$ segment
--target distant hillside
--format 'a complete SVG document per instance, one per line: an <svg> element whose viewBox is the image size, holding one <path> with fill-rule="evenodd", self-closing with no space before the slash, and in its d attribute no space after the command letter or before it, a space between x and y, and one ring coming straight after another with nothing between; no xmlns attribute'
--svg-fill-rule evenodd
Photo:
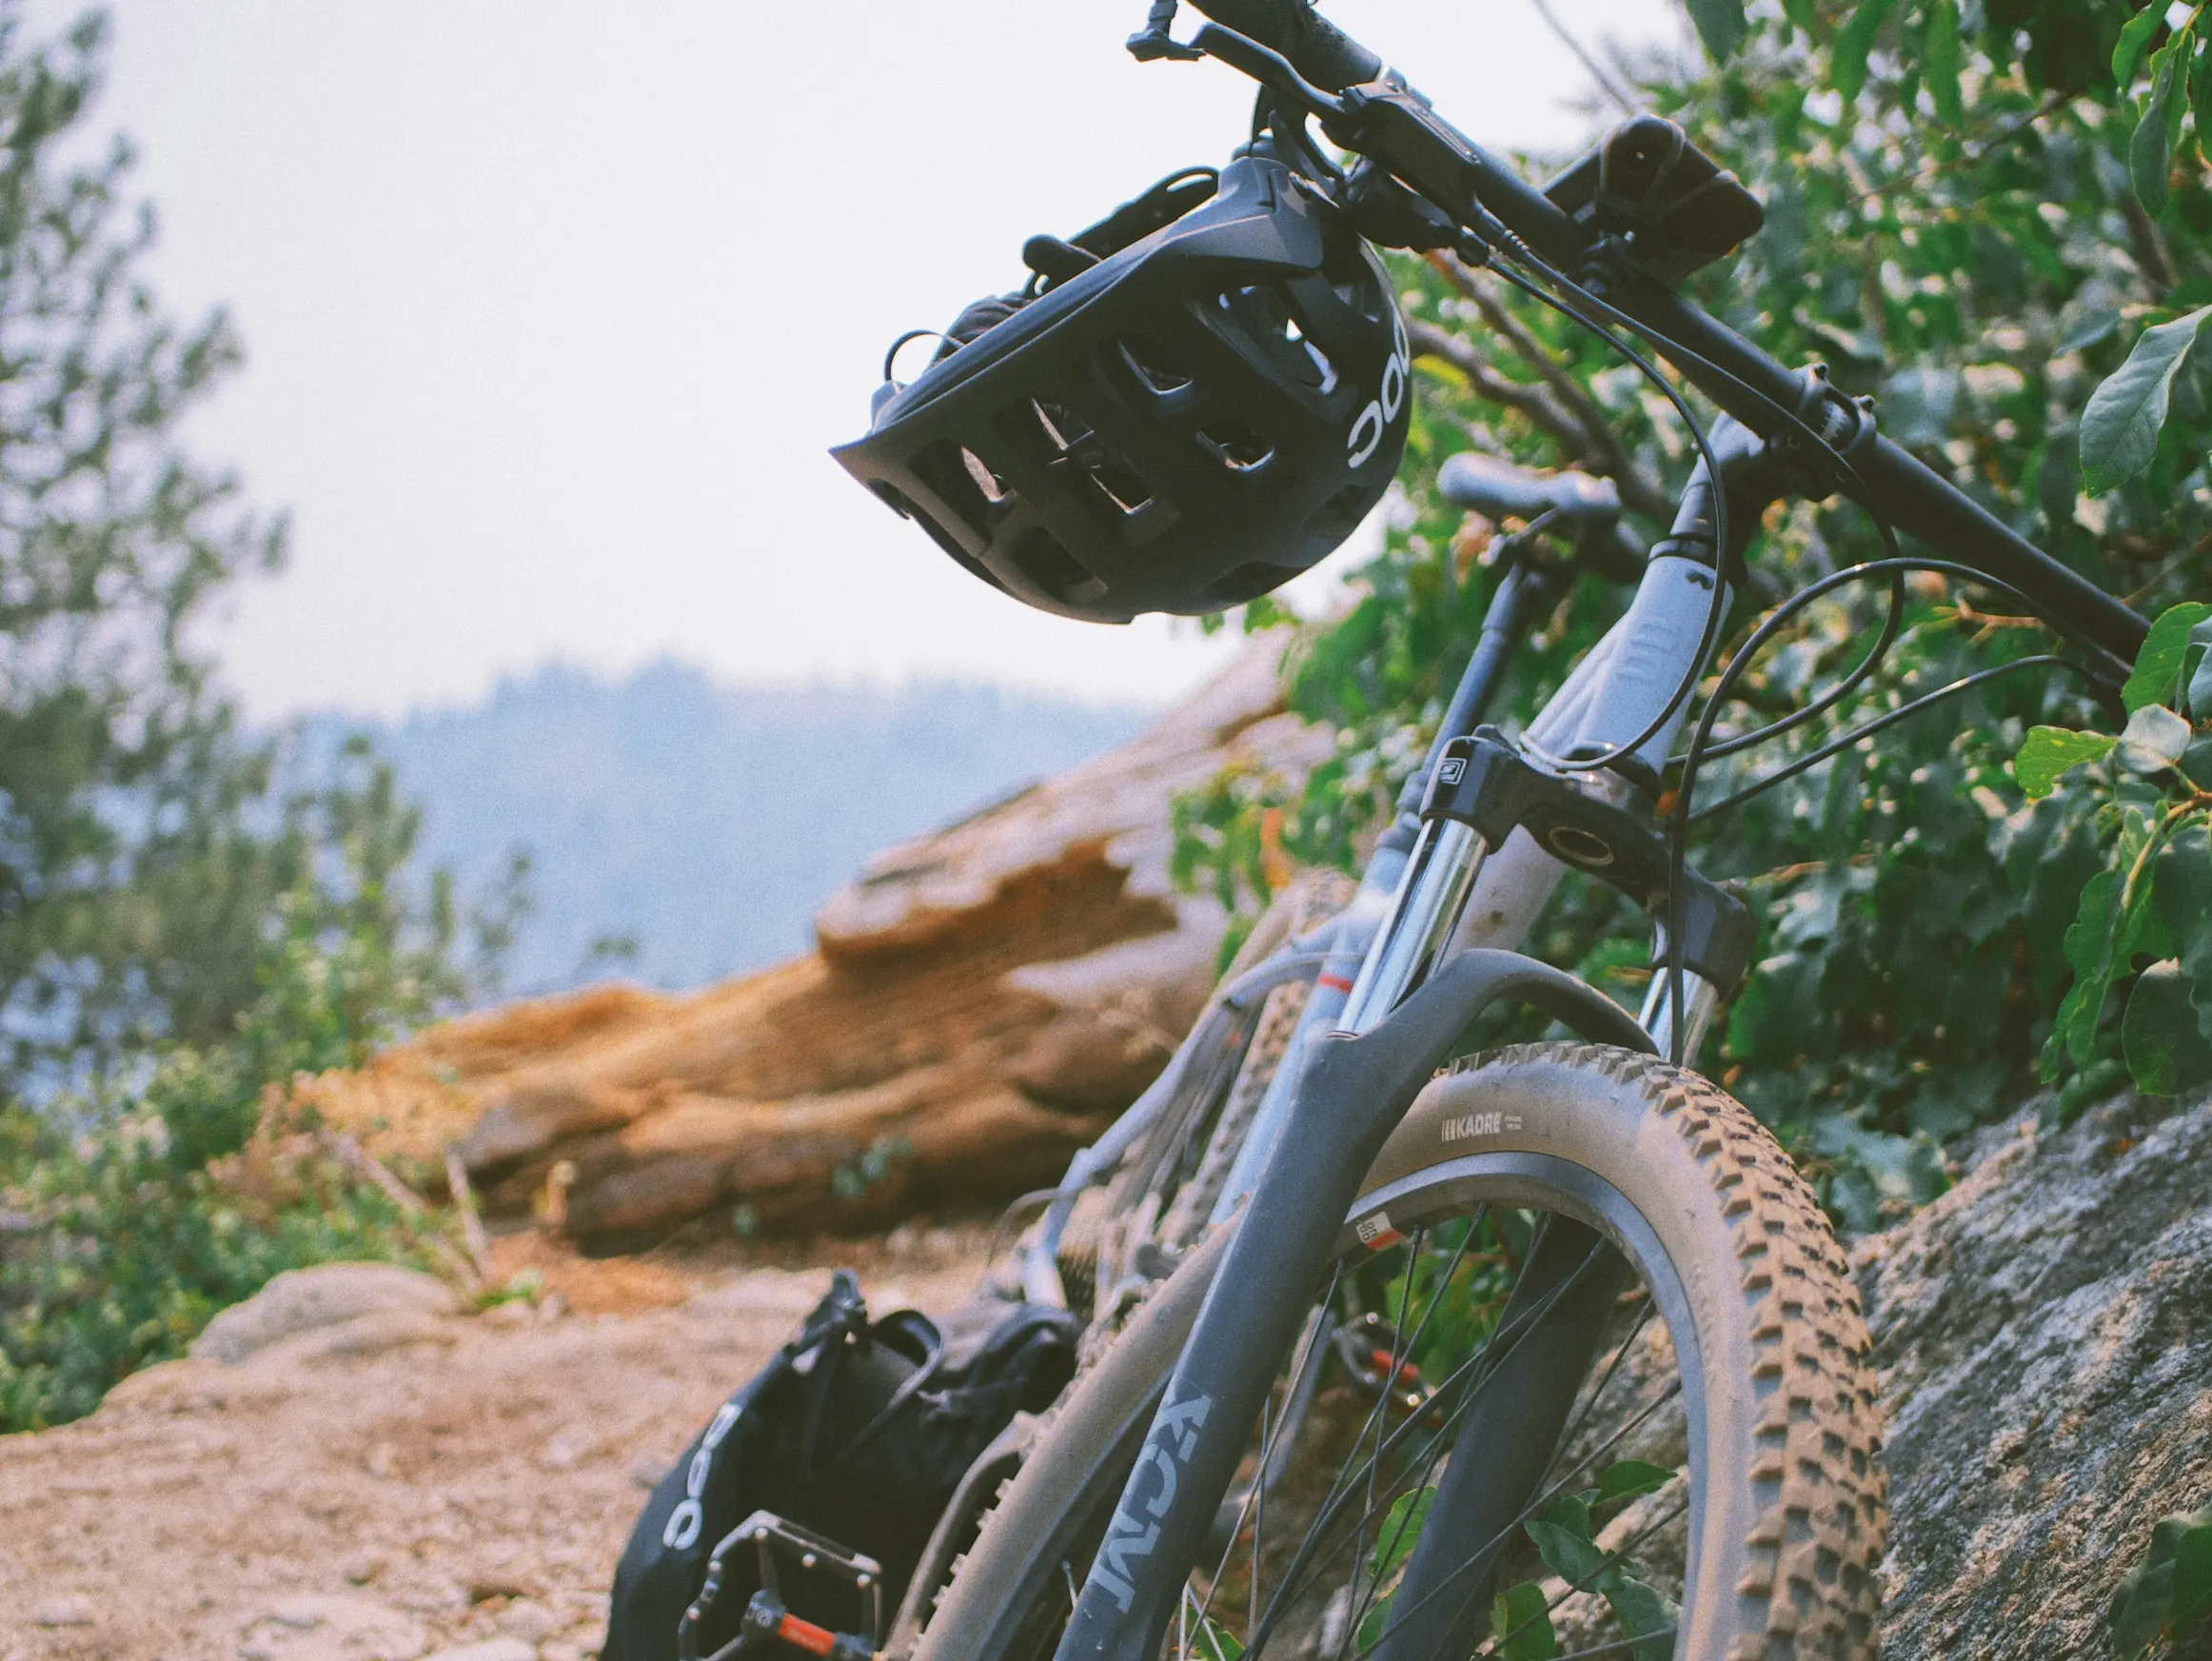
<svg viewBox="0 0 2212 1661"><path fill-rule="evenodd" d="M534 909L509 962L508 990L537 993L616 973L669 989L694 986L807 949L815 908L876 849L943 822L1128 738L1150 713L964 683L918 683L897 689L820 686L763 688L719 684L690 666L662 662L615 682L560 665L502 684L481 707L432 712L365 729L397 766L405 791L424 807L425 860L453 868L465 894L496 880L516 846L531 853ZM593 959L595 940L629 936L639 947L635 959ZM352 726L323 717L311 727L330 739Z"/></svg>

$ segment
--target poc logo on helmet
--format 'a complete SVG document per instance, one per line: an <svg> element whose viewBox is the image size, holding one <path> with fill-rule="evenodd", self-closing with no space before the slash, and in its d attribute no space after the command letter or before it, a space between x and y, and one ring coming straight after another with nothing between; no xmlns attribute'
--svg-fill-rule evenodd
<svg viewBox="0 0 2212 1661"><path fill-rule="evenodd" d="M1354 421L1348 439L1348 460L1351 466L1359 467L1375 453L1389 424L1396 419L1406 401L1410 372L1410 351L1402 321L1393 311L1393 348L1384 366L1379 395L1366 405Z"/></svg>

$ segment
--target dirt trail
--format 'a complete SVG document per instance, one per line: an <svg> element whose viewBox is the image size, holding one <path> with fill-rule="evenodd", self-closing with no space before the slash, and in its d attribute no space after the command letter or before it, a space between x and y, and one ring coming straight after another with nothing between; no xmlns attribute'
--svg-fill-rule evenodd
<svg viewBox="0 0 2212 1661"><path fill-rule="evenodd" d="M467 1645L466 1661L581 1661L601 1644L611 1571L646 1488L727 1393L764 1359L825 1287L830 1264L856 1266L877 1313L906 1303L940 1312L961 1301L979 1276L987 1242L980 1229L827 1245L804 1266L690 1265L679 1271L621 1264L549 1274L582 1313L523 1305L434 1322L432 1334L285 1344L232 1367L188 1360L140 1374L88 1420L47 1433L0 1438L0 1661L415 1661Z"/></svg>

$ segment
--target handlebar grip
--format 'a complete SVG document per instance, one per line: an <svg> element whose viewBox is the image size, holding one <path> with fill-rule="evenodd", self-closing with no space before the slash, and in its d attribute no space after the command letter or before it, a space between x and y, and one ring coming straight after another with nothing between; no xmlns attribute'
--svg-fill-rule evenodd
<svg viewBox="0 0 2212 1661"><path fill-rule="evenodd" d="M1509 516L1531 521L1548 510L1572 523L1609 524L1618 518L1622 506L1614 482L1568 471L1549 476L1536 474L1485 455L1468 452L1450 457L1439 469L1439 488L1448 501L1495 519Z"/></svg>
<svg viewBox="0 0 2212 1661"><path fill-rule="evenodd" d="M1223 26L1281 52L1307 80L1331 92L1378 78L1384 69L1381 59L1318 14L1308 0L1192 0L1196 10Z"/></svg>

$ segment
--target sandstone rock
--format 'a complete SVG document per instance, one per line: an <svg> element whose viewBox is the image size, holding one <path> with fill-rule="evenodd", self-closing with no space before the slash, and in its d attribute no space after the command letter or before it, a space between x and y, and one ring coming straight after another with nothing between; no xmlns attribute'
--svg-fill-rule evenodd
<svg viewBox="0 0 2212 1661"><path fill-rule="evenodd" d="M1208 991L1225 919L1213 900L1178 894L1169 875L1171 799L1233 763L1300 773L1329 753L1331 739L1281 711L1276 671L1282 640L1265 636L1194 697L1125 745L877 858L820 909L815 955L684 998L611 987L523 1004L437 1028L356 1074L317 1080L309 1099L383 1157L437 1166L452 1144L494 1216L537 1216L593 1247L648 1241L694 1216L732 1216L760 1230L851 1227L946 1204L1000 1198L1050 1178L1154 1078Z"/></svg>
<svg viewBox="0 0 2212 1661"><path fill-rule="evenodd" d="M290 1334L253 1353L248 1358L254 1369L321 1364L340 1359L361 1357L418 1344L442 1345L457 1342L461 1335L457 1321L416 1310L393 1310L367 1314L326 1326Z"/></svg>
<svg viewBox="0 0 2212 1661"><path fill-rule="evenodd" d="M504 1635L481 1641L464 1644L439 1651L426 1661L537 1661L537 1649L532 1643L512 1635Z"/></svg>
<svg viewBox="0 0 2212 1661"><path fill-rule="evenodd" d="M2103 1610L2121 1575L2140 1561L2154 1522L2212 1499L2212 1099L2171 1112L2129 1097L2064 1131L2039 1137L2030 1124L1990 1137L1969 1177L1926 1210L1856 1252L1888 1415L1891 1532L1883 1653L1886 1661L2109 1654Z"/></svg>
<svg viewBox="0 0 2212 1661"><path fill-rule="evenodd" d="M66 1628L90 1625L95 1619L91 1598L82 1593L62 1593L49 1597L39 1605L33 1618L39 1626L46 1628Z"/></svg>
<svg viewBox="0 0 2212 1661"><path fill-rule="evenodd" d="M101 1411L109 1414L135 1407L171 1411L187 1411L195 1407L219 1405L222 1397L219 1363L187 1357L160 1363L131 1374L115 1384L101 1401Z"/></svg>
<svg viewBox="0 0 2212 1661"><path fill-rule="evenodd" d="M289 1271L275 1276L254 1296L219 1314L190 1348L191 1358L232 1365L293 1335L372 1316L422 1320L453 1313L456 1304L450 1290L431 1276L384 1263L334 1263Z"/></svg>
<svg viewBox="0 0 2212 1661"><path fill-rule="evenodd" d="M428 1635L420 1623L384 1604L360 1595L298 1594L279 1602L242 1636L235 1651L242 1661L415 1661L429 1645Z"/></svg>
<svg viewBox="0 0 2212 1661"><path fill-rule="evenodd" d="M497 1620L502 1632L534 1645L552 1635L563 1624L555 1612L542 1602L526 1597L514 1601L499 1613Z"/></svg>

